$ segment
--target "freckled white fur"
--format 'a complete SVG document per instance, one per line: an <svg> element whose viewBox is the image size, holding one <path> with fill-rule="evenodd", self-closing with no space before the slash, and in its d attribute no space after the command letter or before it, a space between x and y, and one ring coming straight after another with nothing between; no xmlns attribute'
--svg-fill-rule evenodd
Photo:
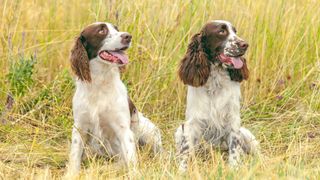
<svg viewBox="0 0 320 180"><path fill-rule="evenodd" d="M205 85L200 87L196 87L188 86L186 116L186 121L182 131L182 125L179 126L175 134L176 148L180 151L185 148L182 142L189 138L189 148L193 148L197 149L201 138L215 147L225 150L229 150L231 133L238 137L241 143L242 150L239 146L235 152L229 154L229 164L232 166L237 166L240 154L243 150L247 153L256 153L258 148L258 143L250 131L245 128L240 126L240 101L241 97L240 84L239 82L231 81L229 76L225 70L212 64L210 77ZM180 170L185 171L187 167L188 154L180 154Z"/></svg>
<svg viewBox="0 0 320 180"><path fill-rule="evenodd" d="M240 82L232 81L226 70L218 65L212 64L209 78L206 84L200 87L188 86L186 114L186 122L182 125L179 126L175 134L175 140L180 160L179 169L184 172L187 168L188 157L193 154L195 149L199 148L199 142L202 138L207 142L220 149L229 151L229 165L232 167L236 167L240 160L240 155L242 152L249 153L257 153L258 149L258 143L252 133L248 130L240 125L241 121L240 116L240 101L241 97ZM233 31L231 23L219 20L213 22L225 23L230 31L229 36L226 41L226 47L230 46L230 44L234 37L238 38Z"/></svg>
<svg viewBox="0 0 320 180"><path fill-rule="evenodd" d="M224 52L222 52L226 55L233 55L229 53L232 53L230 52L234 53L238 53L237 52L232 52L232 51L236 51L236 49L234 48L232 48L232 46L236 46L236 39L241 41L243 41L243 39L242 39L238 36L236 34L233 30L232 25L230 22L222 20L214 20L213 22L226 24L229 34L225 43L225 45Z"/></svg>
<svg viewBox="0 0 320 180"><path fill-rule="evenodd" d="M79 172L81 165L81 160L84 154L84 145L87 144L92 152L101 155L108 155L109 157L118 156L121 162L126 165L135 165L137 160L135 142L134 137L143 140L147 143L152 143L155 152L160 152L161 148L161 137L159 129L148 119L140 113L132 119L138 123L131 128L131 119L129 109L127 89L120 78L119 68L117 64L108 62L103 60L99 56L90 60L89 65L92 82L86 82L76 79L76 90L73 99L73 107L74 125L72 133L72 141L69 161L68 174L73 175ZM104 44L100 50L114 50L114 47L122 48L120 35L125 32L117 32L112 25L107 23L111 36L106 38L103 42Z"/></svg>
<svg viewBox="0 0 320 180"><path fill-rule="evenodd" d="M88 83L78 80L76 82L76 91L73 100L74 130L73 128L71 151L70 154L70 165L69 170L76 173L80 170L81 159L83 152L84 143L88 143L93 151L101 155L106 154L112 156L119 155L121 160L126 164L132 163L135 164L136 160L136 152L133 133L130 128L130 114L128 104L126 87L122 82L120 78L120 74L117 66L109 65L94 59L90 61L90 67L92 82Z"/></svg>
<svg viewBox="0 0 320 180"><path fill-rule="evenodd" d="M220 130L227 125L229 129L234 128L238 128L240 125L240 95L241 97L240 88L240 83L230 80L229 76L226 71L215 67L213 64L211 74L205 86L200 87L196 88L188 85L187 103L186 118L189 119L205 119L207 120L214 119L214 121L209 121L209 123L214 126ZM234 116L235 120L232 125L228 120L230 115Z"/></svg>

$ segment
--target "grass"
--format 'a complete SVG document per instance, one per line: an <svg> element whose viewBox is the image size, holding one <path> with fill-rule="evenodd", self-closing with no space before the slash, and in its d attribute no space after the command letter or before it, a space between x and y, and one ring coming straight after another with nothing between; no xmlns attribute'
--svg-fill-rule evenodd
<svg viewBox="0 0 320 180"><path fill-rule="evenodd" d="M91 159L84 164L80 179L110 178L161 179L261 179L318 179L320 175L320 21L320 0L271 0L267 1L259 0L205 0L201 1L165 0L134 0L110 1L94 0L83 1L69 0L0 0L0 113L0 179L59 179L65 173L72 125L71 100L74 89L68 58L70 49L75 37L83 27L95 21L107 21L118 25L121 30L130 32L133 36L133 46L128 52L131 62L123 76L131 97L139 109L156 123L162 129L164 146L167 152L161 156L151 158L146 151L139 151L139 170L134 174L118 169L114 164L98 159ZM199 30L204 23L213 19L225 19L231 21L237 28L240 36L247 40L251 46L247 55L250 71L250 79L242 84L242 123L253 132L261 143L262 157L247 157L238 171L229 170L221 152L212 152L206 157L200 157L194 162L186 175L178 174L173 139L174 130L184 119L186 88L177 78L177 64L184 54L190 37ZM12 97L5 103L9 93Z"/></svg>

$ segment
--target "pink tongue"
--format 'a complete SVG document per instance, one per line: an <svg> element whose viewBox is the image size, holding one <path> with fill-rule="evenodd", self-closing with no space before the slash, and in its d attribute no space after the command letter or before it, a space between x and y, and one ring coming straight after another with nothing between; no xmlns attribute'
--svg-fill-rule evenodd
<svg viewBox="0 0 320 180"><path fill-rule="evenodd" d="M104 59L108 59L110 57L108 53L104 51L101 53L100 52L100 56Z"/></svg>
<svg viewBox="0 0 320 180"><path fill-rule="evenodd" d="M119 59L122 63L123 64L127 64L129 62L128 57L127 55L122 52L108 52Z"/></svg>
<svg viewBox="0 0 320 180"><path fill-rule="evenodd" d="M241 69L243 67L243 63L241 59L238 57L230 57L232 63L235 69Z"/></svg>

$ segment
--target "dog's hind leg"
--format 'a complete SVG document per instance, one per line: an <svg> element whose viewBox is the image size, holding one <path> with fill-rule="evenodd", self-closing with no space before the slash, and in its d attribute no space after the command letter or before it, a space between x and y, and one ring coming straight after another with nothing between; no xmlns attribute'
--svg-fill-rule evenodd
<svg viewBox="0 0 320 180"><path fill-rule="evenodd" d="M131 128L140 146L149 145L151 146L154 154L156 154L162 152L162 145L161 134L159 128L154 125L149 119L145 117L142 113L138 112L138 113L133 115L131 118Z"/></svg>
<svg viewBox="0 0 320 180"><path fill-rule="evenodd" d="M256 139L254 135L247 129L243 127L241 127L240 130L241 137L242 139L242 143L241 143L243 151L247 154L258 154L260 150L259 143Z"/></svg>

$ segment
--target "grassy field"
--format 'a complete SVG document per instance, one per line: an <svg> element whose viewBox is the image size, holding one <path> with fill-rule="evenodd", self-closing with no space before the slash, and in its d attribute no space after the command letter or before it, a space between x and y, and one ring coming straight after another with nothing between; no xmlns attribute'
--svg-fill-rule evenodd
<svg viewBox="0 0 320 180"><path fill-rule="evenodd" d="M107 21L118 25L121 30L130 32L133 36L132 48L128 52L131 61L123 77L128 87L130 95L137 106L141 110L161 128L166 152L162 155L152 158L144 151L139 152L139 169L136 174L128 173L101 159L91 159L84 163L80 178L85 179L107 178L162 179L190 178L195 179L319 179L320 175L320 10L320 1L316 0L204 0L200 1L184 0L86 0L0 0L0 147L0 179L20 178L25 179L60 179L65 172L70 143L72 122L71 103L74 87L69 64L69 52L75 37L83 27L95 21ZM261 144L261 157L246 157L239 171L230 170L220 152L212 152L206 157L200 157L194 162L186 175L180 175L177 170L173 138L174 130L184 119L186 88L177 78L177 69L178 63L184 54L190 37L199 30L204 23L213 19L225 19L230 21L238 28L238 34L249 42L250 46L247 56L250 72L250 79L242 84L242 123L256 135Z"/></svg>

